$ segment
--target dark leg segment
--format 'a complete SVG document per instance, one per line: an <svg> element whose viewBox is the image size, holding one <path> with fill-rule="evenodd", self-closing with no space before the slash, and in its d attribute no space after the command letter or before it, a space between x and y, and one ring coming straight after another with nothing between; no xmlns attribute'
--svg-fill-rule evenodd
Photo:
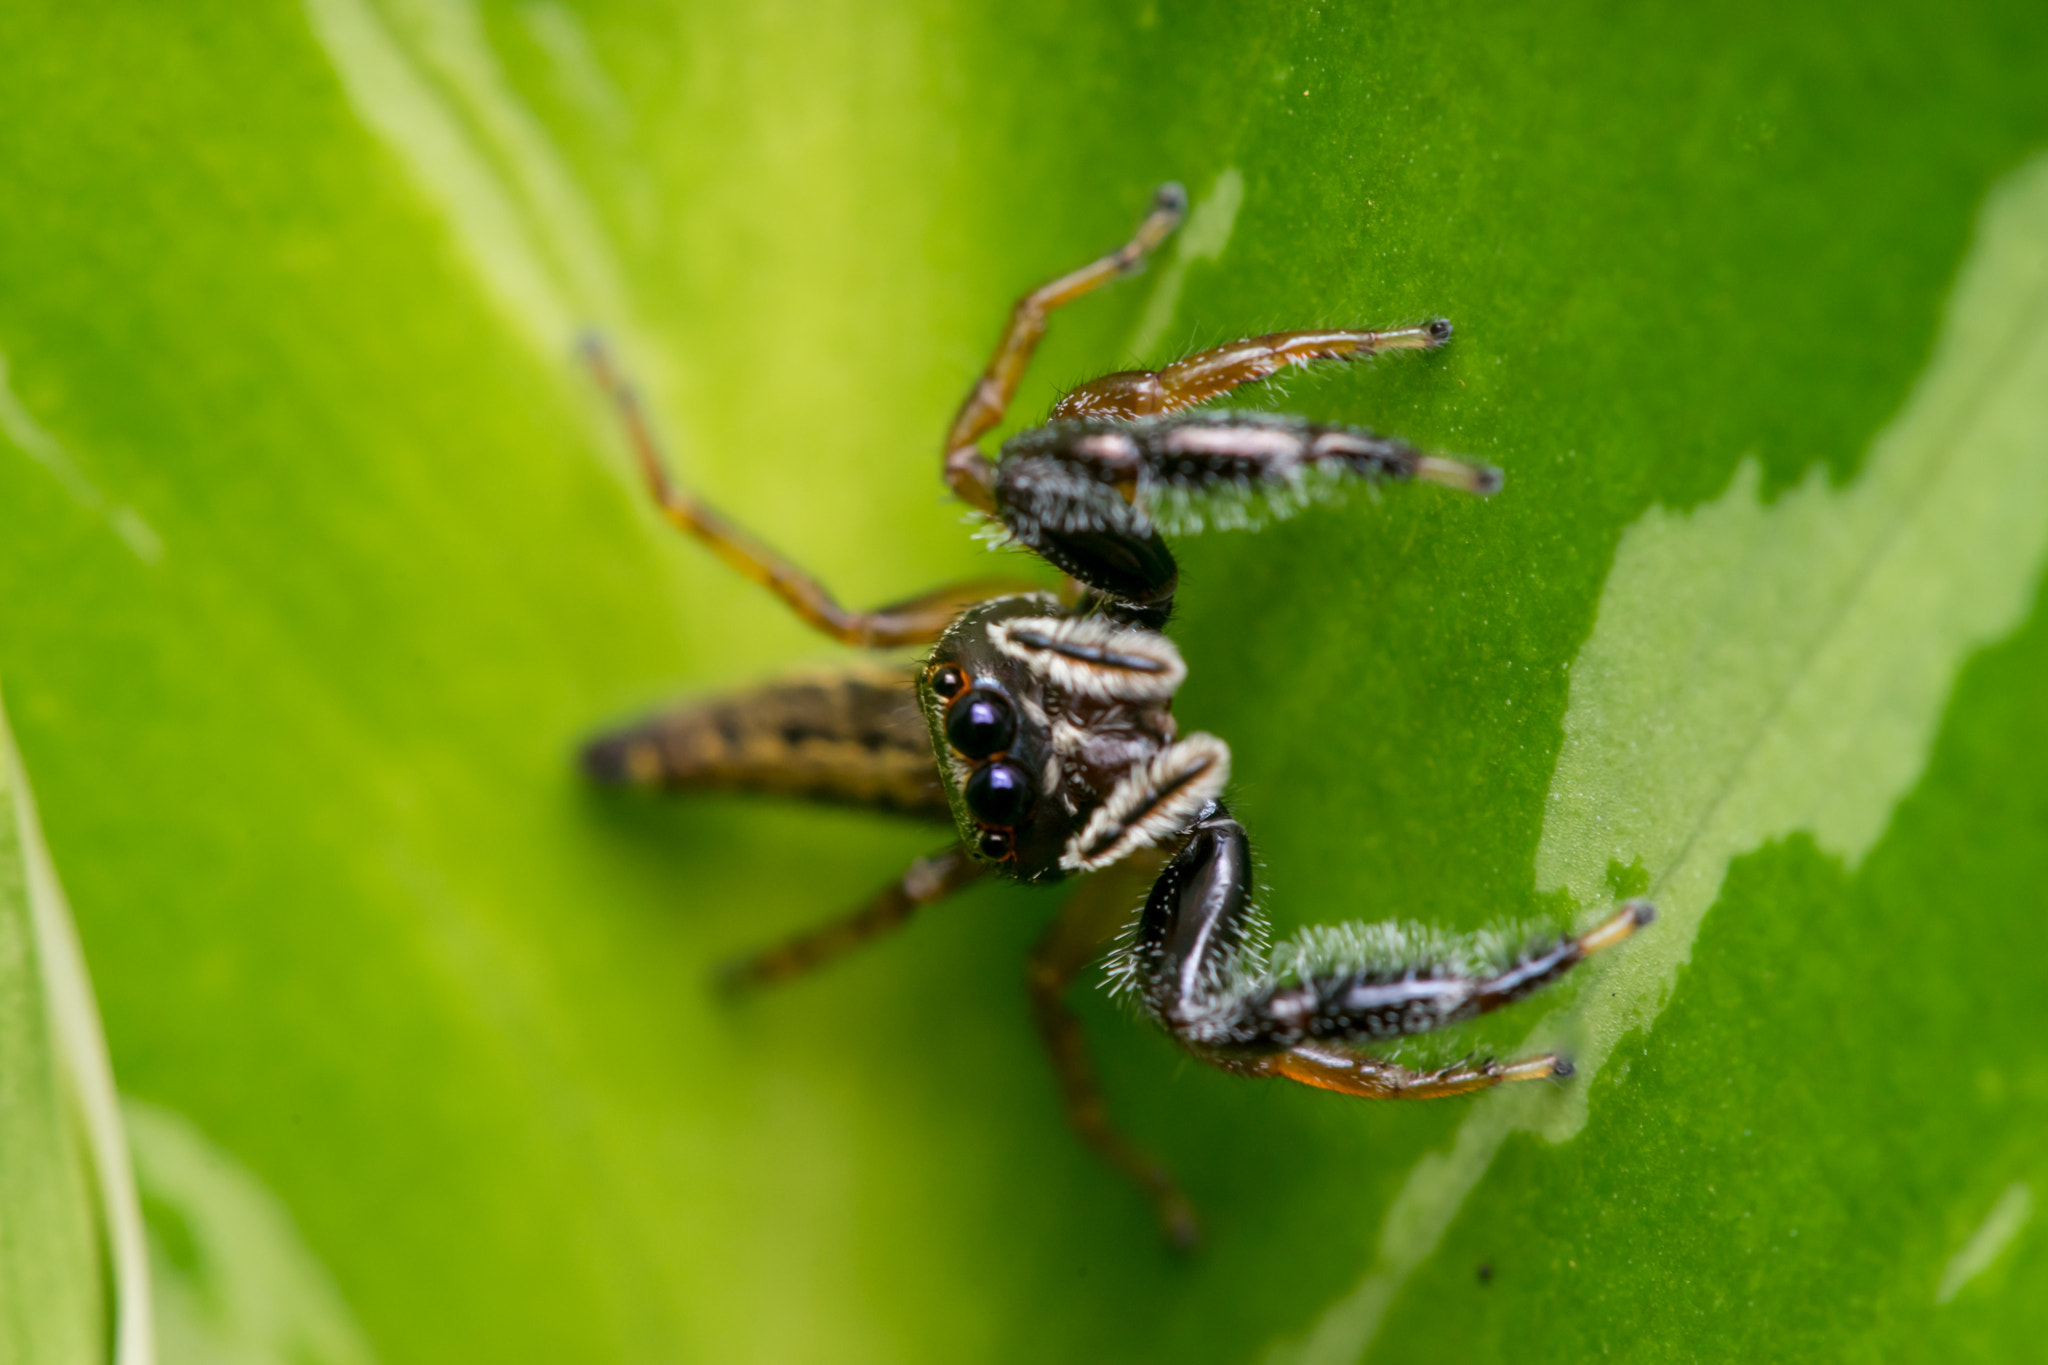
<svg viewBox="0 0 2048 1365"><path fill-rule="evenodd" d="M581 751L584 770L598 784L680 790L745 791L883 810L951 822L950 810L935 768L927 727L916 701L911 670L873 668L813 677L787 679L732 694L701 699L594 739Z"/></svg>
<svg viewBox="0 0 2048 1365"><path fill-rule="evenodd" d="M1102 953L1126 923L1146 876L1163 864L1163 856L1149 850L1082 883L1030 955L1027 977L1034 1018L1052 1061L1069 1125L1098 1155L1141 1188L1153 1200L1165 1237L1178 1250L1192 1250L1200 1238L1194 1209L1162 1165L1112 1127L1078 1021L1064 1000L1077 975Z"/></svg>
<svg viewBox="0 0 2048 1365"><path fill-rule="evenodd" d="M1488 1063L1420 1073L1348 1052L1350 1046L1428 1032L1499 1009L1549 984L1591 954L1620 942L1655 917L1648 902L1630 902L1604 923L1585 934L1490 950L1443 940L1403 941L1398 930L1384 926L1368 947L1369 929L1312 955L1304 951L1278 970L1254 952L1259 931L1251 909L1250 850L1242 828L1218 802L1192 828L1189 838L1153 887L1123 969L1147 1007L1194 1052L1229 1069L1271 1075L1359 1095L1431 1097L1568 1071L1554 1055L1503 1065Z"/></svg>
<svg viewBox="0 0 2048 1365"><path fill-rule="evenodd" d="M1382 331L1356 330L1316 330L1276 333L1240 340L1192 355L1158 370L1117 372L1079 386L1062 397L1052 410L1051 420L1094 418L1129 419L1170 414L1210 400L1244 384L1261 381L1290 366L1303 366L1325 360L1351 360L1395 350L1433 350L1447 342L1453 329L1447 320L1437 319L1423 326Z"/></svg>
<svg viewBox="0 0 2048 1365"><path fill-rule="evenodd" d="M962 609L992 597L1036 589L1022 580L982 580L956 585L874 611L852 611L840 605L814 578L768 549L709 506L673 485L636 393L597 338L586 338L584 353L596 379L616 409L655 502L673 526L705 543L734 569L778 595L802 620L842 643L870 648L932 643Z"/></svg>
<svg viewBox="0 0 2048 1365"><path fill-rule="evenodd" d="M1152 209L1130 241L1117 250L1036 289L1018 301L989 364L960 407L945 440L945 478L960 500L984 512L995 512L992 490L993 467L974 443L1001 422L1047 324L1049 311L1068 303L1129 272L1177 226L1186 208L1186 191L1175 182L1159 188Z"/></svg>
<svg viewBox="0 0 2048 1365"><path fill-rule="evenodd" d="M981 878L988 870L956 847L914 862L904 874L853 915L803 933L759 954L729 964L719 972L722 985L738 990L787 983L902 925L919 909L941 899Z"/></svg>

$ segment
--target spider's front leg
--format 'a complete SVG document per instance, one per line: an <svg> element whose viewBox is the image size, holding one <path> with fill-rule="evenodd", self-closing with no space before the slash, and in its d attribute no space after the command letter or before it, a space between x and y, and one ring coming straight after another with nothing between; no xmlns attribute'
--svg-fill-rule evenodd
<svg viewBox="0 0 2048 1365"><path fill-rule="evenodd" d="M1061 397L1051 413L1051 420L1098 418L1131 419L1172 414L1214 399L1243 385L1260 382L1290 367L1303 367L1325 361L1356 360L1399 350L1435 350L1448 342L1454 329L1447 319L1437 318L1419 326L1385 329L1319 329L1272 333L1231 342L1187 356L1156 371L1119 371L1078 386Z"/></svg>
<svg viewBox="0 0 2048 1365"><path fill-rule="evenodd" d="M1389 924L1316 931L1268 955L1259 948L1263 930L1253 911L1250 845L1242 827L1218 801L1193 825L1185 843L1156 882L1117 972L1146 1008L1199 1057L1240 1073L1277 1076L1357 1096L1432 1099L1511 1081L1569 1074L1569 1065L1550 1053L1508 1064L1485 1062L1420 1072L1356 1053L1354 1048L1438 1029L1500 1008L1540 989L1592 954L1620 942L1655 917L1647 901L1630 902L1589 932L1508 944L1430 936Z"/></svg>
<svg viewBox="0 0 2048 1365"><path fill-rule="evenodd" d="M1004 445L993 491L998 514L1013 538L1104 598L1120 615L1157 629L1170 616L1178 569L1161 533L1162 527L1244 524L1265 513L1283 515L1338 480L1393 481L1420 479L1487 496L1500 488L1501 472L1493 467L1423 453L1407 443L1352 427L1257 413L1208 412L1132 421L1100 419L1056 422L1018 434Z"/></svg>

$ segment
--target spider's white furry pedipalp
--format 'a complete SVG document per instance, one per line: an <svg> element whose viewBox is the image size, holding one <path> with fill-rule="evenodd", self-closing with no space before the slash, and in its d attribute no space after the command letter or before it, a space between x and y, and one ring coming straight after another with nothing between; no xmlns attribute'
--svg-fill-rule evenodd
<svg viewBox="0 0 2048 1365"><path fill-rule="evenodd" d="M1046 617L1015 618L992 624L989 634L1000 651L1023 663L1050 686L1071 696L1135 703L1157 703L1172 697L1186 677L1186 666L1172 640L1153 631L1118 625L1098 615L1072 618Z"/></svg>
<svg viewBox="0 0 2048 1365"><path fill-rule="evenodd" d="M1093 871L1117 862L1140 848L1152 847L1180 832L1227 785L1231 753L1222 739L1196 732L1162 750L1141 767L1126 774L1068 844L1059 865L1068 872Z"/></svg>

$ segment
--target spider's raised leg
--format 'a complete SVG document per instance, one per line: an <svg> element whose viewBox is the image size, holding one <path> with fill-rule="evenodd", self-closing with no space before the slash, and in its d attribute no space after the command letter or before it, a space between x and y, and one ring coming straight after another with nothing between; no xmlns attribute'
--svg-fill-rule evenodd
<svg viewBox="0 0 2048 1365"><path fill-rule="evenodd" d="M584 746L580 759L587 775L601 785L676 790L744 791L854 806L951 822L950 810L934 764L926 723L916 703L912 669L870 667L784 679L733 693L696 699L595 738Z"/></svg>
<svg viewBox="0 0 2048 1365"><path fill-rule="evenodd" d="M800 933L769 949L726 965L720 972L721 984L736 990L780 984L806 974L901 926L917 911L984 877L988 867L969 858L963 849L957 847L914 861L904 874L852 915Z"/></svg>
<svg viewBox="0 0 2048 1365"><path fill-rule="evenodd" d="M1131 271L1179 224L1187 203L1185 190L1178 183L1168 183L1157 190L1153 207L1130 241L1115 251L1033 290L1018 301L990 362L964 400L949 429L944 450L946 480L959 499L984 512L995 512L992 490L994 468L975 442L1001 422L1033 353L1046 328L1048 313Z"/></svg>
<svg viewBox="0 0 2048 1365"><path fill-rule="evenodd" d="M1317 329L1275 333L1235 341L1185 357L1156 371L1127 371L1108 374L1072 389L1059 400L1051 414L1051 420L1098 418L1128 419L1166 415L1206 402L1245 384L1261 381L1290 366L1305 366L1324 360L1352 360L1396 350L1433 350L1448 342L1453 329L1447 319L1435 319L1421 326L1384 330Z"/></svg>
<svg viewBox="0 0 2048 1365"><path fill-rule="evenodd" d="M1179 1250L1192 1250L1200 1237L1194 1210L1163 1165L1116 1130L1110 1121L1080 1026L1065 997L1079 973L1102 954L1126 924L1148 876L1155 875L1165 862L1164 854L1149 850L1082 883L1030 954L1027 976L1034 1018L1054 1066L1067 1120L1075 1133L1110 1165L1141 1188L1152 1200L1167 1240Z"/></svg>
<svg viewBox="0 0 2048 1365"><path fill-rule="evenodd" d="M1263 514L1283 514L1340 480L1427 480L1484 496L1500 488L1501 472L1491 467L1423 453L1405 442L1352 427L1263 414L1215 412L1128 421L1096 418L1058 422L1020 433L1005 443L993 486L997 512L1013 537L1142 624L1158 627L1168 618L1177 581L1177 565L1160 532L1163 526L1248 523Z"/></svg>
<svg viewBox="0 0 2048 1365"><path fill-rule="evenodd" d="M1415 941L1395 926L1366 926L1314 936L1297 949L1266 956L1258 950L1260 928L1251 908L1250 848L1244 830L1220 803L1213 803L1154 885L1122 971L1145 1006L1195 1053L1225 1068L1369 1096L1428 1098L1480 1089L1504 1081L1567 1074L1570 1068L1549 1054L1506 1065L1487 1063L1419 1074L1375 1059L1347 1056L1351 1047L1432 1031L1497 1009L1546 986L1593 953L1620 942L1655 916L1647 902L1629 902L1603 924L1584 934L1496 946L1478 939Z"/></svg>
<svg viewBox="0 0 2048 1365"><path fill-rule="evenodd" d="M634 390L599 339L593 336L584 341L584 358L618 414L655 503L674 526L706 544L733 568L777 594L803 621L844 644L877 648L932 643L964 608L993 597L1035 589L1037 585L1014 579L990 579L958 584L868 612L846 609L815 579L757 541L706 504L676 486L670 479L655 436Z"/></svg>

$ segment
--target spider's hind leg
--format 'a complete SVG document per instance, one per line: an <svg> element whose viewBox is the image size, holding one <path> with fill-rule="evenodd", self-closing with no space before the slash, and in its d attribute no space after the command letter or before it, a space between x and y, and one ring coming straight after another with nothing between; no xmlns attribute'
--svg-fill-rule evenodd
<svg viewBox="0 0 2048 1365"><path fill-rule="evenodd" d="M950 808L935 768L926 723L915 700L913 671L908 668L858 667L836 672L791 677L729 693L694 699L597 736L582 746L580 763L588 777L601 786L761 793L951 822Z"/></svg>

